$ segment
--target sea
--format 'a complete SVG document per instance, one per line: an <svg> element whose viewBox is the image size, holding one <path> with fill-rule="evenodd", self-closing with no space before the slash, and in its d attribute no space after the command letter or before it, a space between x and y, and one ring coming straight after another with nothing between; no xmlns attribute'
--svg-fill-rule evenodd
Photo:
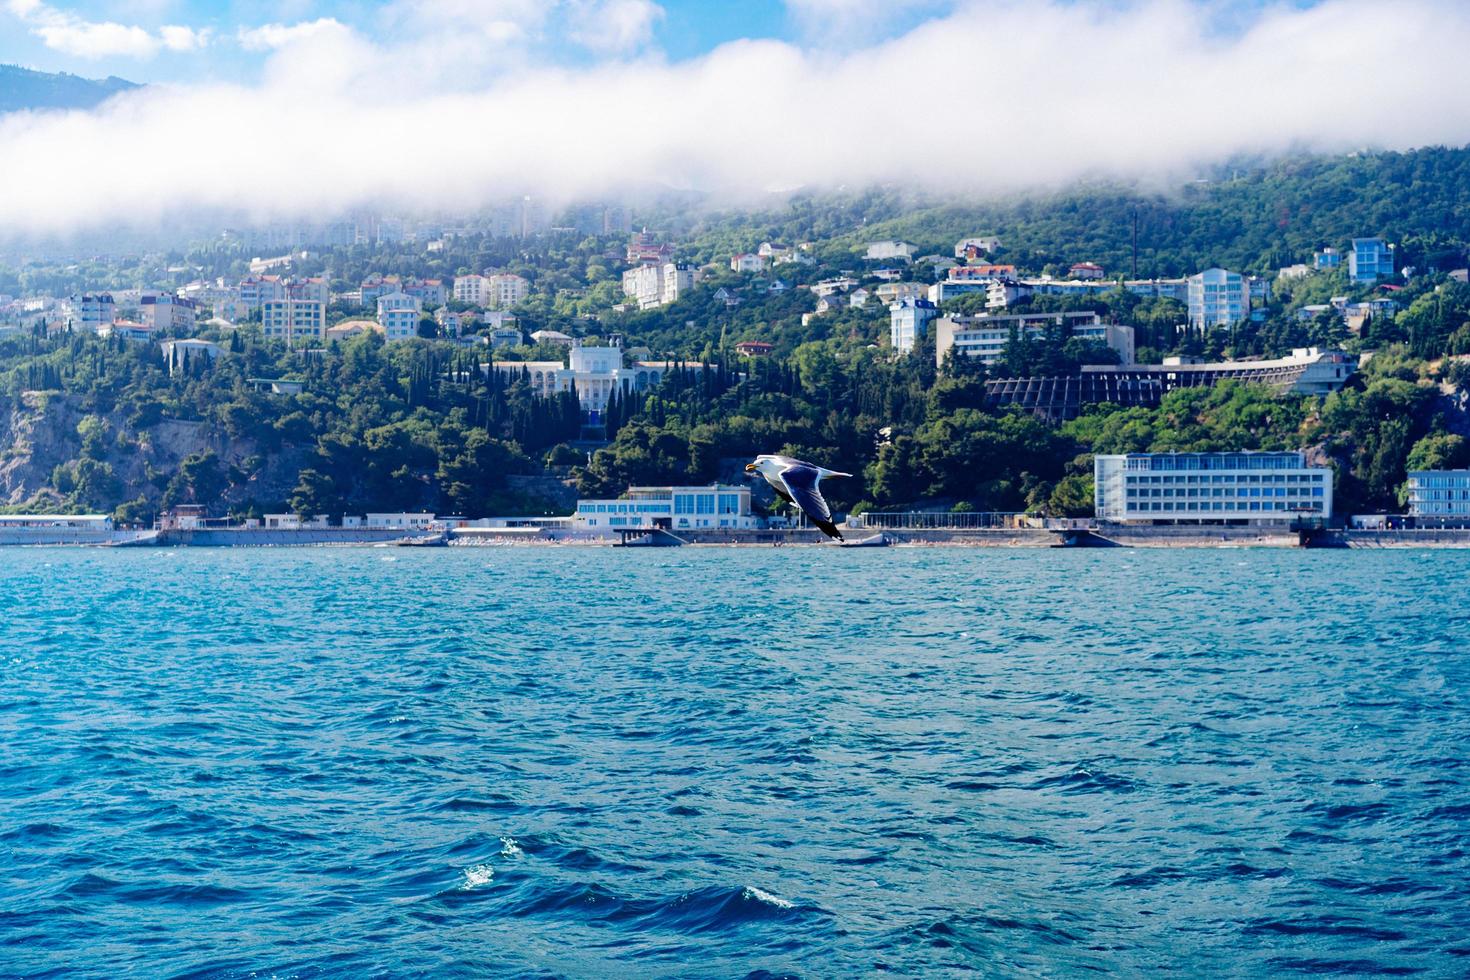
<svg viewBox="0 0 1470 980"><path fill-rule="evenodd" d="M0 977L940 977L1470 975L1470 583L1464 551L846 549L834 548L523 548L4 549L0 568Z"/></svg>

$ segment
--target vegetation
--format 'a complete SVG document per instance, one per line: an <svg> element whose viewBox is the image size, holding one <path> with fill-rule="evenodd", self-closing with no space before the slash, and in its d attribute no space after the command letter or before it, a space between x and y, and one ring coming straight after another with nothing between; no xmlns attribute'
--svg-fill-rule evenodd
<svg viewBox="0 0 1470 980"><path fill-rule="evenodd" d="M1003 203L954 205L878 190L843 196L799 196L766 213L650 213L679 245L679 259L708 264L702 283L668 308L621 310L621 240L560 234L524 241L466 235L431 253L410 245L333 248L297 260L296 274L326 274L342 292L374 272L442 278L493 268L526 276L533 295L515 310L522 330L555 329L597 343L612 335L684 364L653 391L620 393L591 427L572 393L537 400L525 375L485 370L488 348L449 342L426 317L420 339L387 345L371 334L315 351L290 351L249 325L204 331L225 350L170 377L157 347L26 328L0 336L0 483L12 506L108 510L137 521L180 502L204 503L213 513L250 514L285 507L307 514L419 508L473 514L555 511L558 479L584 494L617 495L629 485L740 479L739 465L757 452L786 451L855 475L828 488L837 508L928 507L1080 514L1091 511L1091 454L1149 450L1303 449L1336 466L1338 511L1396 511L1407 468L1470 463L1470 423L1462 394L1470 351L1470 288L1446 273L1464 267L1470 217L1459 198L1470 174L1470 151L1437 149L1250 166L1167 195L1097 186ZM947 259L956 238L984 232L1003 240L995 258L1035 274L1091 259L1115 274L1131 274L1137 217L1139 275L1179 276L1214 264L1265 276L1357 234L1386 235L1417 273L1390 293L1330 271L1279 281L1260 318L1225 329L1182 331L1183 307L1114 289L1083 301L1036 296L1032 310L1088 308L1135 327L1141 360L1172 353L1216 357L1278 356L1300 346L1341 346L1373 357L1350 387L1325 399L1287 397L1236 384L1173 393L1155 410L1099 406L1061 426L986 406L983 369L962 360L937 369L930 339L904 358L887 349L887 310L874 301L810 317L816 298L805 286L841 273L877 287L861 245L874 238L900 238ZM0 269L0 292L66 294L83 288L179 285L188 278L244 275L248 260L242 248L216 243L177 253L63 266L31 260ZM1042 338L1015 337L989 376L1057 375L1114 355L1059 332ZM809 264L789 263L755 276L729 272L724 259L766 241L808 244ZM1302 314L1303 306L1390 298L1398 305L1351 334L1339 313ZM544 345L496 352L499 360L559 359L564 352ZM774 355L751 359L733 354L739 340L769 341ZM257 379L297 379L300 393L275 394ZM924 260L907 277L933 276L935 263ZM54 439L35 438L40 423L51 423ZM949 311L966 312L976 301L964 296ZM336 320L361 314L336 307Z"/></svg>

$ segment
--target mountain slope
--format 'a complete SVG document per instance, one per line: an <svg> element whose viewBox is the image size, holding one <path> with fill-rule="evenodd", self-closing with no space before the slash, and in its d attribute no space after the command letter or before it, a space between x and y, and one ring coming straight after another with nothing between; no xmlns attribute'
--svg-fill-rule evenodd
<svg viewBox="0 0 1470 980"><path fill-rule="evenodd" d="M0 65L0 113L29 109L57 109L90 108L116 94L140 87L138 84L113 76L100 80L88 79L65 73L47 73L11 65Z"/></svg>

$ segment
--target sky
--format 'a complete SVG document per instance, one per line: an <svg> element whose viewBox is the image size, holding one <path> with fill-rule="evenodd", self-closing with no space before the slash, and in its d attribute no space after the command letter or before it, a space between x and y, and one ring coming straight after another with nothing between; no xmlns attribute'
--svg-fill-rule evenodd
<svg viewBox="0 0 1470 980"><path fill-rule="evenodd" d="M0 0L0 61L97 77L113 74L149 84L91 111L0 115L0 234L56 234L122 223L144 226L217 212L245 212L252 218L327 217L353 209L465 211L522 193L559 201L606 199L648 186L691 189L734 201L797 189L893 183L974 196L992 196L1088 178L1171 179L1236 155L1470 143L1470 100L1463 98L1463 53L1470 44L1470 4L1460 0L387 0Z"/></svg>

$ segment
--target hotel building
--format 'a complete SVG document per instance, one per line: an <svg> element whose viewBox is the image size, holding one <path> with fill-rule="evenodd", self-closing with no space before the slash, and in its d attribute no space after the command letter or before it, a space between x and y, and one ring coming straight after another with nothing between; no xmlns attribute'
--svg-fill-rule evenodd
<svg viewBox="0 0 1470 980"><path fill-rule="evenodd" d="M1250 285L1241 274L1213 267L1188 279L1188 313L1190 326L1198 330L1214 326L1231 326L1244 320L1251 314Z"/></svg>
<svg viewBox="0 0 1470 980"><path fill-rule="evenodd" d="M1095 513L1100 520L1117 522L1186 523L1278 523L1301 517L1327 518L1332 512L1333 473L1329 467L1308 466L1302 452L1224 452L1220 453L1142 453L1095 456Z"/></svg>
<svg viewBox="0 0 1470 980"><path fill-rule="evenodd" d="M1123 365L1132 364L1135 355L1133 327L1103 323L1099 314L1083 311L1055 313L966 316L957 315L942 317L935 321L936 363L942 368L946 355L953 349L955 355L976 358L986 366L998 363L1014 331L1039 339L1049 331L1060 331L1065 336L1092 340L1116 350Z"/></svg>
<svg viewBox="0 0 1470 980"><path fill-rule="evenodd" d="M1470 523L1470 469L1450 470L1415 471L1408 473L1408 516L1424 520L1464 523Z"/></svg>
<svg viewBox="0 0 1470 980"><path fill-rule="evenodd" d="M630 487L625 499L585 499L578 502L574 525L577 529L592 530L624 528L664 528L674 530L721 528L751 529L759 526L758 519L751 513L751 490L743 486L712 485L684 487Z"/></svg>
<svg viewBox="0 0 1470 980"><path fill-rule="evenodd" d="M274 299L265 301L261 304L262 320L262 332L265 337L285 339L289 346L299 339L319 339L325 336L326 324L325 303L318 300L296 299Z"/></svg>

